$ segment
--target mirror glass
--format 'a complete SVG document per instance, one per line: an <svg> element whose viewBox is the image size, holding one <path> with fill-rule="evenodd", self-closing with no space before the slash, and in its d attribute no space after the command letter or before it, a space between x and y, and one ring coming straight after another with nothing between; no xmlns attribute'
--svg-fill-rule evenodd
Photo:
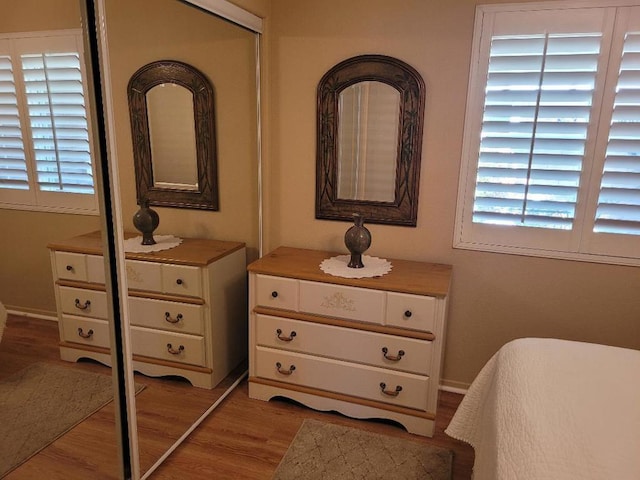
<svg viewBox="0 0 640 480"><path fill-rule="evenodd" d="M382 55L362 55L344 60L330 69L319 81L317 94L316 219L353 221L353 213L360 214L367 223L416 226L417 216L425 98L425 86L421 76L414 68L399 59Z"/></svg>
<svg viewBox="0 0 640 480"><path fill-rule="evenodd" d="M2 267L0 282L0 300L10 313L7 325L0 336L0 380L27 372L42 371L46 365L48 373L29 399L26 395L3 397L2 408L15 414L8 405L27 404L30 409L23 415L33 426L24 442L11 428L19 428L17 423L2 421L3 437L9 444L2 443L1 466L16 467L4 476L0 468L0 477L10 480L46 478L50 479L119 478L118 443L114 401L107 402L112 396L112 369L102 364L84 359L68 361L62 358L62 335L80 316L66 314L62 320L56 317L56 296L63 286L53 284L58 268L53 264L48 247L79 234L99 230L105 222L103 203L99 204L100 215L66 213L61 211L0 208L0 224L9 235L3 235L0 241L0 260ZM88 139L96 139L96 105L92 102L90 72L92 63L97 62L82 39L89 34L80 30L90 25L82 15L84 2L76 0L48 0L45 4L39 0L24 0L9 6L6 2L0 20L0 33L17 39L24 38L21 32L48 32L47 47L54 49L56 32L65 30L64 36L80 33L74 48L65 47L64 53L84 51L80 67L84 72L84 104L90 130ZM88 386L85 379L79 383L64 383L58 372L97 374L102 380ZM29 447L44 447L17 467L14 462L30 451ZM58 393L51 397L43 398L44 387L53 380ZM3 75L3 103L11 105L6 91L8 76ZM97 163L98 142L91 142L90 150ZM109 346L108 329L104 326L101 339ZM101 408L90 397L107 401ZM47 433L60 436L47 444ZM84 394L81 398L73 397L74 393L84 388ZM20 61L14 61L14 72L18 74ZM8 50L4 50L0 55L6 63ZM93 176L94 186L98 188L98 178ZM41 134L46 137L47 129L42 127ZM32 43L38 36L28 37ZM80 417L72 418L76 412Z"/></svg>
<svg viewBox="0 0 640 480"><path fill-rule="evenodd" d="M153 185L158 188L198 190L198 177L196 147L196 137L194 121L193 95L189 90L179 85L171 83L163 83L150 89L146 95L151 153L153 161Z"/></svg>
<svg viewBox="0 0 640 480"><path fill-rule="evenodd" d="M124 234L136 235L132 219L138 208L136 161L137 133L149 132L154 143L152 171L145 174L155 189L158 183L180 184L180 188L163 188L166 195L184 194L192 184L202 190L201 176L195 183L192 176L176 177L170 173L193 146L184 147L182 140L195 138L197 156L204 136L198 129L202 118L215 118L210 131L214 133L217 158L219 208L215 210L202 208L178 209L169 204L157 204L153 207L161 220L156 235L172 235L184 240L175 252L192 240L243 242L246 246L246 263L260 256L258 77L258 34L181 0L154 0L152 8L148 0L103 0L111 103L113 160L117 162ZM133 353L131 368L136 384L144 385L144 389L135 395L136 438L140 472L144 477L172 478L187 474L181 464L179 476L167 456L202 417L208 414L229 387L246 373L246 361L233 365L230 373L212 388L195 386L181 374L186 370L195 375L210 375L208 363L199 360L187 361L167 375L167 368L173 368L172 361L158 356L159 362L142 352L150 342L150 326L142 325L151 312L137 310L129 300L129 336ZM218 277L210 273L202 276L202 293L187 299L178 294L154 296L153 303L164 302L181 303L181 309L160 310L161 321L172 323L185 308L202 313L195 332L176 332L186 342L196 337L206 359L215 358L223 342L246 355L246 338L223 331L213 305L204 300ZM139 117L130 115L129 83L135 73L150 65L160 67L142 84L149 87L140 90L145 113L150 114L149 129L131 125ZM215 96L215 102L199 102L200 90L188 88L193 83L173 81L186 70L193 81L197 72L207 79ZM135 296L134 279L128 270L127 279L130 299ZM168 249L149 254L163 258L177 257ZM217 305L223 305L230 297L227 291L215 297ZM182 130L188 116L196 131ZM215 336L215 345L202 339L208 332ZM157 156L169 160L157 171ZM136 260L136 254L126 250L127 261ZM197 257L203 249L197 245L191 251ZM187 103L184 89L195 97ZM145 300L144 295L135 298L138 304ZM186 353L194 350L185 342ZM164 335L173 328L164 325ZM238 324L249 325L246 318Z"/></svg>
<svg viewBox="0 0 640 480"><path fill-rule="evenodd" d="M400 92L385 83L374 81L366 81L357 83L344 89L339 95L338 178L338 198L343 199L391 202L395 199L396 166L400 101Z"/></svg>

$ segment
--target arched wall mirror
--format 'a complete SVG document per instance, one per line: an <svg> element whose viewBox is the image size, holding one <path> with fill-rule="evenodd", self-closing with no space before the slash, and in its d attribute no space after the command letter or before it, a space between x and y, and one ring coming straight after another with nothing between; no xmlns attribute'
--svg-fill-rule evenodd
<svg viewBox="0 0 640 480"><path fill-rule="evenodd" d="M183 62L172 60L160 60L147 64L134 73L128 84L128 95L135 167L137 199L139 205L146 199L150 205L173 207L218 210L218 188L214 90L208 78L196 68Z"/></svg>
<svg viewBox="0 0 640 480"><path fill-rule="evenodd" d="M359 213L370 223L415 226L417 219L419 184L425 97L425 87L421 76L415 69L398 59L381 55L361 55L341 62L328 71L318 83L317 98L316 218L322 219L351 221L353 213Z"/></svg>

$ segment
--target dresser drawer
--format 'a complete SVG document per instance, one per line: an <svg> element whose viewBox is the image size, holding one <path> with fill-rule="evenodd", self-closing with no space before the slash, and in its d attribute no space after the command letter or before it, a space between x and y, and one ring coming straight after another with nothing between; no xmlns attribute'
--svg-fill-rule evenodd
<svg viewBox="0 0 640 480"><path fill-rule="evenodd" d="M387 302L386 325L431 332L435 332L436 306L436 299L432 297L412 295L393 292L387 293Z"/></svg>
<svg viewBox="0 0 640 480"><path fill-rule="evenodd" d="M201 271L198 267L178 265L162 265L162 272L163 292L167 293L197 297L202 297Z"/></svg>
<svg viewBox="0 0 640 480"><path fill-rule="evenodd" d="M375 290L306 281L300 281L299 287L300 291L300 311L321 315L379 324L384 323L385 301L385 292Z"/></svg>
<svg viewBox="0 0 640 480"><path fill-rule="evenodd" d="M130 322L133 325L192 334L202 335L204 331L203 324L204 306L136 297L129 296L129 302Z"/></svg>
<svg viewBox="0 0 640 480"><path fill-rule="evenodd" d="M72 280L103 284L105 283L104 264L102 256L81 254L66 252L54 252L56 274L59 279Z"/></svg>
<svg viewBox="0 0 640 480"><path fill-rule="evenodd" d="M108 325L107 321L88 318L83 318L68 316L63 316L62 321L63 341L106 348L110 348L110 338Z"/></svg>
<svg viewBox="0 0 640 480"><path fill-rule="evenodd" d="M298 311L298 281L294 279L261 275L256 275L255 290L255 301L257 305L262 306L287 310Z"/></svg>
<svg viewBox="0 0 640 480"><path fill-rule="evenodd" d="M432 350L432 342L396 336L294 320L258 314L255 320L256 344L263 346L300 352L363 364L426 375L430 373Z"/></svg>
<svg viewBox="0 0 640 480"><path fill-rule="evenodd" d="M142 327L137 327L131 326L131 338L133 354L175 362L201 366L205 366L205 355L204 338L199 336L168 332L159 331Z"/></svg>
<svg viewBox="0 0 640 480"><path fill-rule="evenodd" d="M126 260L127 283L129 289L133 289L157 292L162 292L162 276L161 269L162 265L158 263L146 262L131 260Z"/></svg>
<svg viewBox="0 0 640 480"><path fill-rule="evenodd" d="M187 296L198 297L202 297L201 271L200 268L191 266L163 264L133 260L127 260L126 264L128 287L132 289Z"/></svg>
<svg viewBox="0 0 640 480"><path fill-rule="evenodd" d="M294 352L256 347L256 376L264 378L322 390L415 409L425 411L429 386L429 377L356 364Z"/></svg>
<svg viewBox="0 0 640 480"><path fill-rule="evenodd" d="M103 319L107 319L107 303L106 292L102 291L60 286L59 290L62 313Z"/></svg>

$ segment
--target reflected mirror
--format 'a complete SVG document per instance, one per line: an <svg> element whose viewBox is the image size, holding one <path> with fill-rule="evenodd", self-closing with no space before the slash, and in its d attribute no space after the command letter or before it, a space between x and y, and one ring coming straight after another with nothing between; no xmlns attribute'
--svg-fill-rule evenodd
<svg viewBox="0 0 640 480"><path fill-rule="evenodd" d="M417 216L425 95L424 83L419 73L411 66L395 58L381 55L363 55L348 59L336 65L323 76L318 85L317 100L316 219L352 221L354 213L359 213L370 223L416 226Z"/></svg>
<svg viewBox="0 0 640 480"><path fill-rule="evenodd" d="M216 142L214 93L213 86L205 74L187 63L173 60L160 60L144 65L132 75L127 88L135 167L137 200L141 206L146 199L150 205L211 210L218 210L217 146Z"/></svg>

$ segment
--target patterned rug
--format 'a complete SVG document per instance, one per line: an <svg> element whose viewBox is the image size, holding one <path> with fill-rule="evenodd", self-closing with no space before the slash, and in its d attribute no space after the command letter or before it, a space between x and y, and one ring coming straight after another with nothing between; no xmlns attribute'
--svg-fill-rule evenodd
<svg viewBox="0 0 640 480"><path fill-rule="evenodd" d="M112 376L83 371L77 368L60 366L44 363L36 363L0 382L0 424L2 431L0 438L0 477L11 471L92 414L113 400ZM135 390L139 392L141 388L137 385Z"/></svg>
<svg viewBox="0 0 640 480"><path fill-rule="evenodd" d="M409 440L401 439L307 419L300 428L271 480L308 480L397 479L410 480L415 479L450 480L453 452L444 449Z"/></svg>

